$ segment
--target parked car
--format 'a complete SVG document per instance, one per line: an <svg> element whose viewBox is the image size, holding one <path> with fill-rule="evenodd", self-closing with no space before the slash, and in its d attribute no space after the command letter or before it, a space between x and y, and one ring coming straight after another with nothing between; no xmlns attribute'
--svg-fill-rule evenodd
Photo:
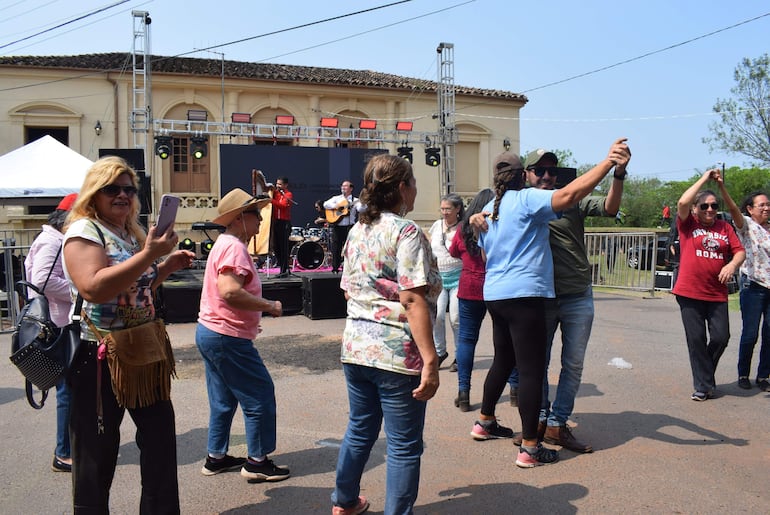
<svg viewBox="0 0 770 515"><path fill-rule="evenodd" d="M629 268L649 270L653 267L652 257L655 256L654 266L656 269L669 270L673 269L668 262L666 246L667 246L668 236L663 234L658 234L654 240L650 240L646 245L639 245L629 248L627 255L627 264Z"/></svg>

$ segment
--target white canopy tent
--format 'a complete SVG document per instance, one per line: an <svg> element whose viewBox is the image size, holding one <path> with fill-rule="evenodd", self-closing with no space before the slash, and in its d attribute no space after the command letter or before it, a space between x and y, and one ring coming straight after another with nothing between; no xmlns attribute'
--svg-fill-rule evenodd
<svg viewBox="0 0 770 515"><path fill-rule="evenodd" d="M47 135L0 157L0 198L11 199L26 199L42 197L58 197L79 191L87 171L93 163L92 161L59 142L53 137Z"/></svg>

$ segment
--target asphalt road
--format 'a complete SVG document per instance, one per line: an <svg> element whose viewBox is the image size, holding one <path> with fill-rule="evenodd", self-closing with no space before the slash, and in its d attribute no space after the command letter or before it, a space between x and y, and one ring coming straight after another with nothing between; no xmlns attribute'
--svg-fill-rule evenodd
<svg viewBox="0 0 770 515"><path fill-rule="evenodd" d="M476 442L468 436L481 402L481 387L492 356L490 320L486 319L477 351L471 400L474 411L463 414L452 405L458 385L446 362L441 372L442 387L428 406L421 484L416 514L530 513L770 513L770 495L766 475L770 458L770 396L758 390L744 391L735 385L740 312L731 313L732 338L716 376L721 397L701 403L691 401L692 382L678 309L672 296L658 292L654 298L596 293L596 319L574 417L575 434L594 445L595 453L583 456L563 449L560 463L528 470L515 467L515 447L507 440ZM345 320L312 320L301 315L264 321L264 331L255 342L274 376L278 400L278 451L271 457L292 469L292 478L279 483L249 483L236 472L207 477L199 474L205 452L208 411L203 369L193 342L195 324L169 325L180 373L172 392L176 412L180 492L182 513L257 513L280 514L329 513L338 445L346 427L347 405L344 380L338 360L340 336ZM50 472L55 432L55 400L38 412L26 405L21 376L7 359L0 366L0 513L71 513L70 475ZM138 513L139 485L138 455L130 416L124 422L119 462L112 490L112 513ZM381 513L384 507L385 447L382 437L374 449L363 479L362 492L372 502L370 513ZM519 415L507 403L507 391L497 410L502 423L520 431ZM231 454L245 455L243 423L239 412L234 420ZM9 355L10 336L1 335L0 340ZM558 368L550 369L550 384L557 382ZM609 365L618 357L632 368Z"/></svg>

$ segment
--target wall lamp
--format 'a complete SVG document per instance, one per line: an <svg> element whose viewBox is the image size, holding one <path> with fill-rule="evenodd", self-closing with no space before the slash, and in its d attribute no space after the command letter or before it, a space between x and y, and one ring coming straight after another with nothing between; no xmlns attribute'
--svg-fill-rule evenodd
<svg viewBox="0 0 770 515"><path fill-rule="evenodd" d="M97 121L94 127L95 134L98 136L100 136L102 132L102 126L99 119Z"/></svg>

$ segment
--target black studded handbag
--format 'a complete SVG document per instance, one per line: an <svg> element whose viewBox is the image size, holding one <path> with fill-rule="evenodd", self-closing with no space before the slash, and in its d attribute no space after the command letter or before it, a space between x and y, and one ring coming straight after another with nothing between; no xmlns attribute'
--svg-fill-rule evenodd
<svg viewBox="0 0 770 515"><path fill-rule="evenodd" d="M16 327L12 335L10 360L24 376L27 400L34 409L41 409L47 397L49 389L57 384L62 377L66 377L80 345L80 321L83 298L78 294L71 323L61 328L57 327L51 320L48 300L43 293L50 277L50 271L42 290L27 281L20 281L16 283L38 293L24 305L17 318ZM33 385L43 393L39 404L33 397Z"/></svg>

